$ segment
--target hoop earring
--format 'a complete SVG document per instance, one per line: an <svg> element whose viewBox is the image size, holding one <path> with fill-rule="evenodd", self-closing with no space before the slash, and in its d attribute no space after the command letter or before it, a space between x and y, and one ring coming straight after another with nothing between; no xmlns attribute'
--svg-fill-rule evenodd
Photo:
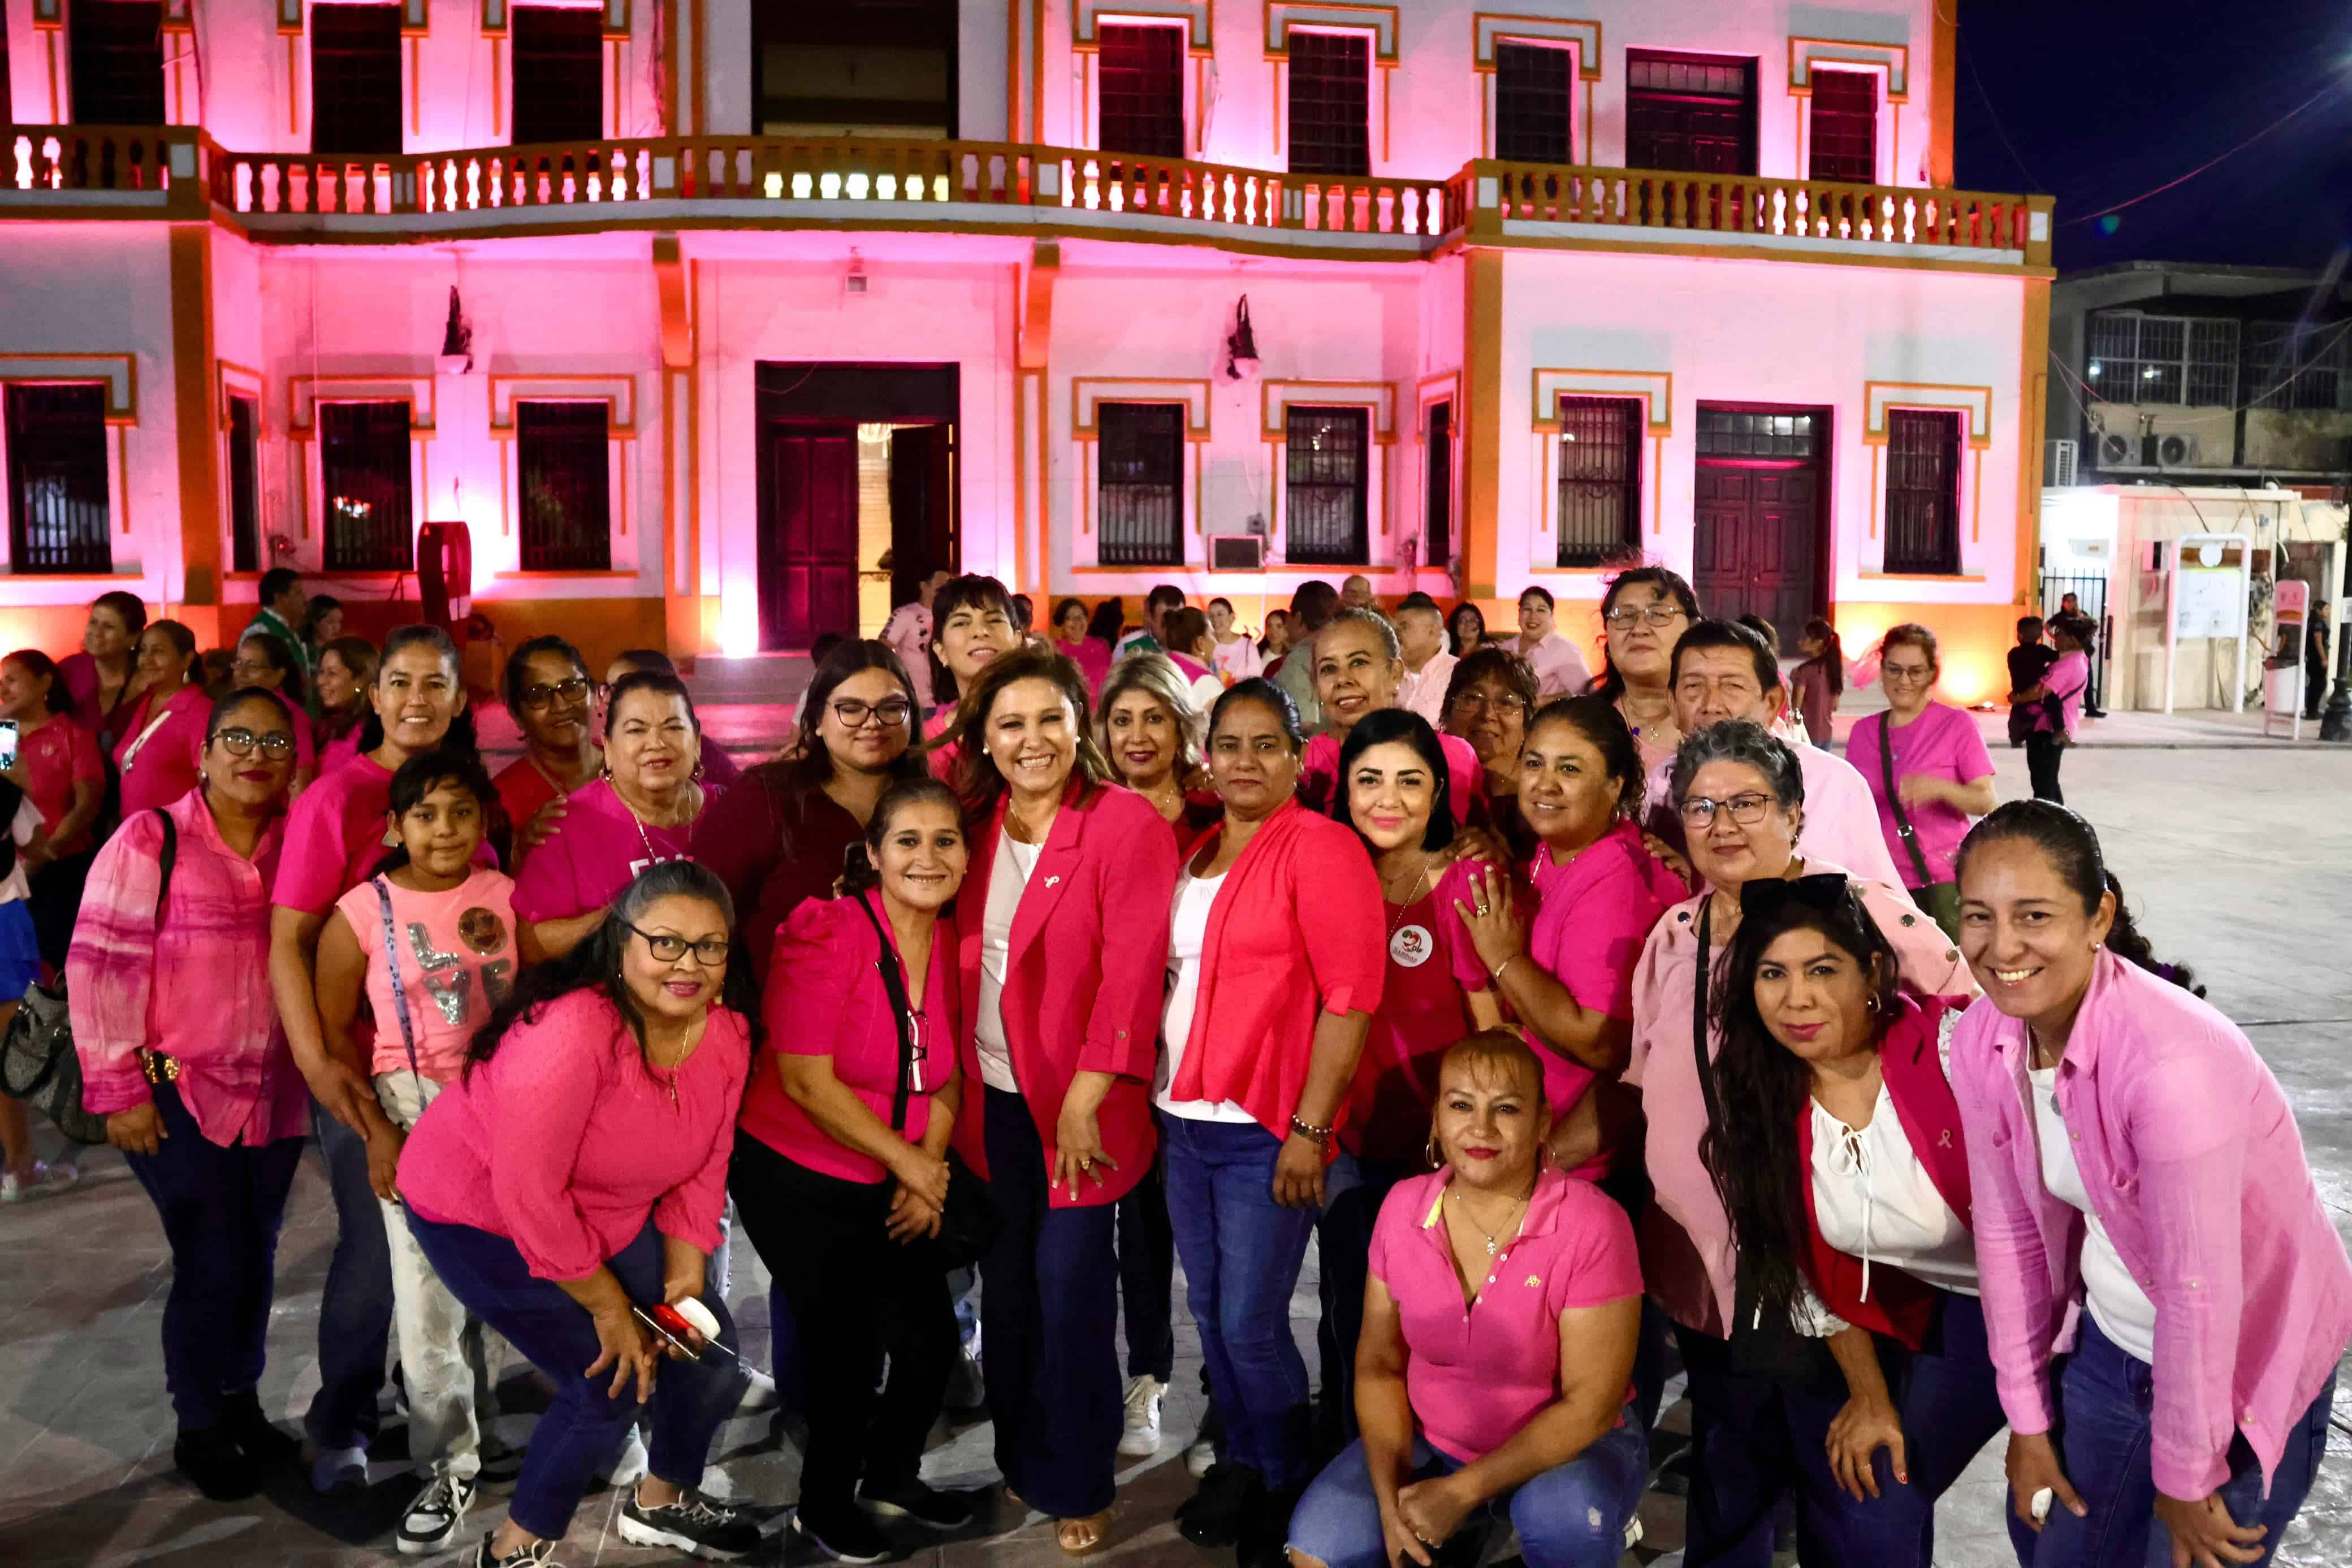
<svg viewBox="0 0 2352 1568"><path fill-rule="evenodd" d="M1442 1168L1444 1164L1438 1149L1433 1128L1424 1150L1425 1160L1433 1172Z"/></svg>
<svg viewBox="0 0 2352 1568"><path fill-rule="evenodd" d="M1866 1010L1874 1015L1881 1011L1881 1002L1878 994L1874 991L1867 994L1865 1003Z"/></svg>

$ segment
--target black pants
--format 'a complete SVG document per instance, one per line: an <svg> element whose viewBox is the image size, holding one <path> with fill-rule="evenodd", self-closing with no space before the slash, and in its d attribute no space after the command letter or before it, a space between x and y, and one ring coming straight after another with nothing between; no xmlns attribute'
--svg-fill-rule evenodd
<svg viewBox="0 0 2352 1568"><path fill-rule="evenodd" d="M861 1184L810 1170L747 1134L738 1134L730 1183L743 1228L793 1307L809 1436L801 1484L803 1502L823 1511L848 1509L861 1478L870 1488L886 1489L916 1478L927 1435L938 1414L957 1351L957 1332L945 1277L930 1249L893 1242L885 1228L895 1183ZM887 1381L875 1393L887 1354Z"/></svg>
<svg viewBox="0 0 2352 1568"><path fill-rule="evenodd" d="M1139 1184L1115 1205L1119 1283L1129 1378L1150 1375L1164 1385L1171 1380L1174 1350L1171 1307L1175 1247L1168 1214L1164 1178L1157 1154Z"/></svg>
<svg viewBox="0 0 2352 1568"><path fill-rule="evenodd" d="M1380 1210L1394 1186L1421 1168L1418 1161L1345 1157L1327 1170L1327 1202L1317 1222L1320 1318L1317 1334L1322 1385L1315 1413L1318 1453L1336 1453L1360 1435L1353 1400L1355 1359L1361 1331L1371 1236ZM1352 1186L1335 1180L1343 1168L1351 1169L1356 1178Z"/></svg>
<svg viewBox="0 0 2352 1568"><path fill-rule="evenodd" d="M42 961L53 971L62 972L79 915L86 882L95 857L95 848L54 861L33 873L29 879L29 905Z"/></svg>
<svg viewBox="0 0 2352 1568"><path fill-rule="evenodd" d="M2028 736L2025 747L2032 797L2062 804L2064 797L2058 779L2064 747L2062 737L2055 731L2039 731Z"/></svg>

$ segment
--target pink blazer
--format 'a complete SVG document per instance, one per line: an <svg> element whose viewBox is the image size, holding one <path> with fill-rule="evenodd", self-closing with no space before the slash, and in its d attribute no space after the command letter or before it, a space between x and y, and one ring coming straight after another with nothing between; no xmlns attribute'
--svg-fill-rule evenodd
<svg viewBox="0 0 2352 1568"><path fill-rule="evenodd" d="M1105 1151L1118 1165L1100 1186L1051 1193L1055 1208L1116 1202L1139 1182L1157 1152L1150 1100L1164 989L1177 858L1174 838L1154 807L1140 796L1116 785L1086 786L1074 777L1016 909L1000 1009L1016 1077L1050 1162L1062 1103L1077 1071L1103 1071L1118 1078L1097 1114ZM960 892L961 1056L967 1086L953 1140L976 1172L987 1174L982 1133L985 1103L975 1026L980 1011L982 918L1006 807L1003 800L971 836L970 870Z"/></svg>

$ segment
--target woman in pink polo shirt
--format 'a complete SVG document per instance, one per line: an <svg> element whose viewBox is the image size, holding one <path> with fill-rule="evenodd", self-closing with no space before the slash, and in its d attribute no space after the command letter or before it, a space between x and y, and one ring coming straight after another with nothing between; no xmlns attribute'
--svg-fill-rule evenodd
<svg viewBox="0 0 2352 1568"><path fill-rule="evenodd" d="M1734 1357L1728 1340L1734 1310L1737 1257L1727 1213L1699 1150L1712 1116L1700 1057L1712 1063L1721 1040L1714 1012L1723 982L1719 952L1740 925L1739 889L1750 881L1844 872L1795 853L1806 808L1805 777L1794 750L1750 720L1726 720L1686 737L1676 755L1669 788L1696 872L1708 890L1669 909L1652 932L1633 977L1634 1026L1623 1082L1640 1091L1646 1124L1644 1157L1654 1197L1637 1222L1645 1282L1674 1325L1693 1394L1694 1475L1688 1550L1693 1562L1768 1563L1775 1513L1782 1497L1794 1494L1808 1530L1819 1513L1790 1444L1782 1386L1767 1368ZM1863 905L1897 954L1900 988L1917 996L1952 996L1971 990L1957 948L1895 886L1856 881Z"/></svg>
<svg viewBox="0 0 2352 1568"><path fill-rule="evenodd" d="M1326 1468L1298 1504L1288 1532L1294 1568L1375 1568L1429 1563L1456 1535L1508 1519L1530 1568L1614 1568L1647 1476L1646 1432L1626 1404L1643 1290L1631 1227L1620 1207L1544 1163L1549 1123L1538 1061L1517 1035L1496 1030L1465 1039L1444 1056L1430 1146L1441 1168L1400 1183L1382 1207L1372 1240L1357 1398L1363 1434Z"/></svg>
<svg viewBox="0 0 2352 1568"><path fill-rule="evenodd" d="M1339 611L1309 643L1316 695L1326 727L1307 744L1302 758L1298 797L1310 810L1327 810L1337 789L1339 751L1354 724L1371 713L1397 707L1404 667L1400 639L1393 624L1374 610L1352 609ZM1467 822L1483 796L1483 771L1477 753L1469 742L1450 735L1438 737L1449 771L1449 809L1457 826Z"/></svg>
<svg viewBox="0 0 2352 1568"><path fill-rule="evenodd" d="M854 873L848 897L803 901L776 933L764 995L772 1065L756 1065L744 1101L730 1182L746 1230L792 1302L793 1332L804 1350L801 1409L809 1425L795 1528L835 1560L867 1563L887 1553L889 1544L859 1504L945 1531L970 1521L969 1505L920 1481L919 1459L957 1354L957 1332L945 1274L921 1239L937 1233L950 1175L946 1153L964 1089L956 1069L960 1003L956 925L942 913L963 883L968 857L958 800L947 787L927 777L894 785L874 809L863 840L870 860Z"/></svg>
<svg viewBox="0 0 2352 1568"><path fill-rule="evenodd" d="M1003 1233L982 1259L982 1356L999 1469L1022 1500L1054 1518L1062 1550L1081 1555L1103 1540L1124 1416L1115 1335L1118 1269L1113 1248L1117 1202L1141 1181L1155 1155L1149 1094L1167 952L1167 913L1178 862L1175 841L1149 801L1116 785L1087 732L1085 678L1071 661L1039 646L992 658L959 698L959 789L972 829L971 864L959 918L965 1076L976 1082L959 1119L958 1145L987 1178L1007 1218Z"/></svg>
<svg viewBox="0 0 2352 1568"><path fill-rule="evenodd" d="M1882 640L1880 678L1890 706L1885 714L1856 723L1847 744L1846 759L1862 777L1876 804L1881 829L1898 872L1916 902L1957 939L1959 931L1953 863L1970 821L1994 810L1993 764L1973 718L1960 708L1932 699L1940 671L1937 639L1930 628L1906 622L1890 629Z"/></svg>
<svg viewBox="0 0 2352 1568"><path fill-rule="evenodd" d="M953 784L958 775L961 695L973 685L988 662L1022 645L1009 593L1001 581L991 576L968 575L950 579L936 592L932 609L935 630L930 647L930 685L938 705L921 727L933 776Z"/></svg>
<svg viewBox="0 0 2352 1568"><path fill-rule="evenodd" d="M1713 1124L1701 1150L1728 1209L1744 1287L1759 1310L1826 1343L1837 1368L1813 1382L1783 1382L1790 1453L1804 1468L1822 1561L1870 1568L1926 1568L1933 1562L1935 1503L2003 1425L1979 1301L1967 1149L1944 1061L1953 1028L1970 998L1916 998L1897 989L1898 957L1842 874L1748 881L1741 888L1739 927L1723 960L1722 1044L1714 1069L1718 1103L1747 1108Z"/></svg>
<svg viewBox="0 0 2352 1568"><path fill-rule="evenodd" d="M1954 1086L1969 1144L1990 1351L2012 1434L2007 1459L2014 1544L2032 1568L2270 1563L2320 1468L2341 1354L2352 1334L2352 1266L2315 1185L2288 1099L2243 1032L2187 988L2186 972L2158 964L2130 918L2091 826L2065 808L2040 800L2007 803L1973 829L1961 851L1962 946L1987 994L1962 1019L1953 1043Z"/></svg>
<svg viewBox="0 0 2352 1568"><path fill-rule="evenodd" d="M17 759L7 774L42 817L42 830L19 856L29 878L28 912L34 923L39 958L53 968L61 967L73 935L92 852L92 827L102 809L107 784L106 763L92 735L70 717L68 695L57 665L37 650L25 649L0 658L0 716L18 725Z"/></svg>
<svg viewBox="0 0 2352 1568"><path fill-rule="evenodd" d="M121 776L121 817L125 819L174 801L195 786L210 701L203 689L194 633L177 621L159 620L148 623L138 643L138 668L143 693L121 724L114 760Z"/></svg>
<svg viewBox="0 0 2352 1568"><path fill-rule="evenodd" d="M1222 826L1202 840L1174 893L1157 1103L1164 1129L1170 1213L1228 1454L1177 1513L1181 1531L1198 1545L1240 1544L1242 1568L1279 1565L1290 1509L1312 1472L1307 1381L1287 1314L1365 1038L1381 998L1386 960L1381 883L1351 829L1300 807L1297 794L1302 734L1290 695L1270 681L1255 677L1229 688L1212 716L1209 768L1227 810Z"/></svg>

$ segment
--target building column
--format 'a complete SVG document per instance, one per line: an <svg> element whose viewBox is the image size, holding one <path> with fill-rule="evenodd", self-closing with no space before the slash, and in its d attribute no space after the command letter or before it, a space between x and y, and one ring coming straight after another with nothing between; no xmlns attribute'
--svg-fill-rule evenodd
<svg viewBox="0 0 2352 1568"><path fill-rule="evenodd" d="M212 308L211 227L202 224L173 225L168 241L182 581L179 615L205 647L219 644L222 591L219 500L219 450Z"/></svg>
<svg viewBox="0 0 2352 1568"><path fill-rule="evenodd" d="M2029 277L2023 283L2021 360L2021 399L2016 427L2020 442L2016 540L2016 578L2012 602L2020 608L2035 604L2039 597L2041 490L2043 481L2049 373L2049 323L2052 281L2047 277Z"/></svg>
<svg viewBox="0 0 2352 1568"><path fill-rule="evenodd" d="M1465 596L1488 601L1498 596L1499 478L1502 461L1503 320L1504 256L1498 249L1471 248L1465 253L1461 462L1461 557Z"/></svg>

